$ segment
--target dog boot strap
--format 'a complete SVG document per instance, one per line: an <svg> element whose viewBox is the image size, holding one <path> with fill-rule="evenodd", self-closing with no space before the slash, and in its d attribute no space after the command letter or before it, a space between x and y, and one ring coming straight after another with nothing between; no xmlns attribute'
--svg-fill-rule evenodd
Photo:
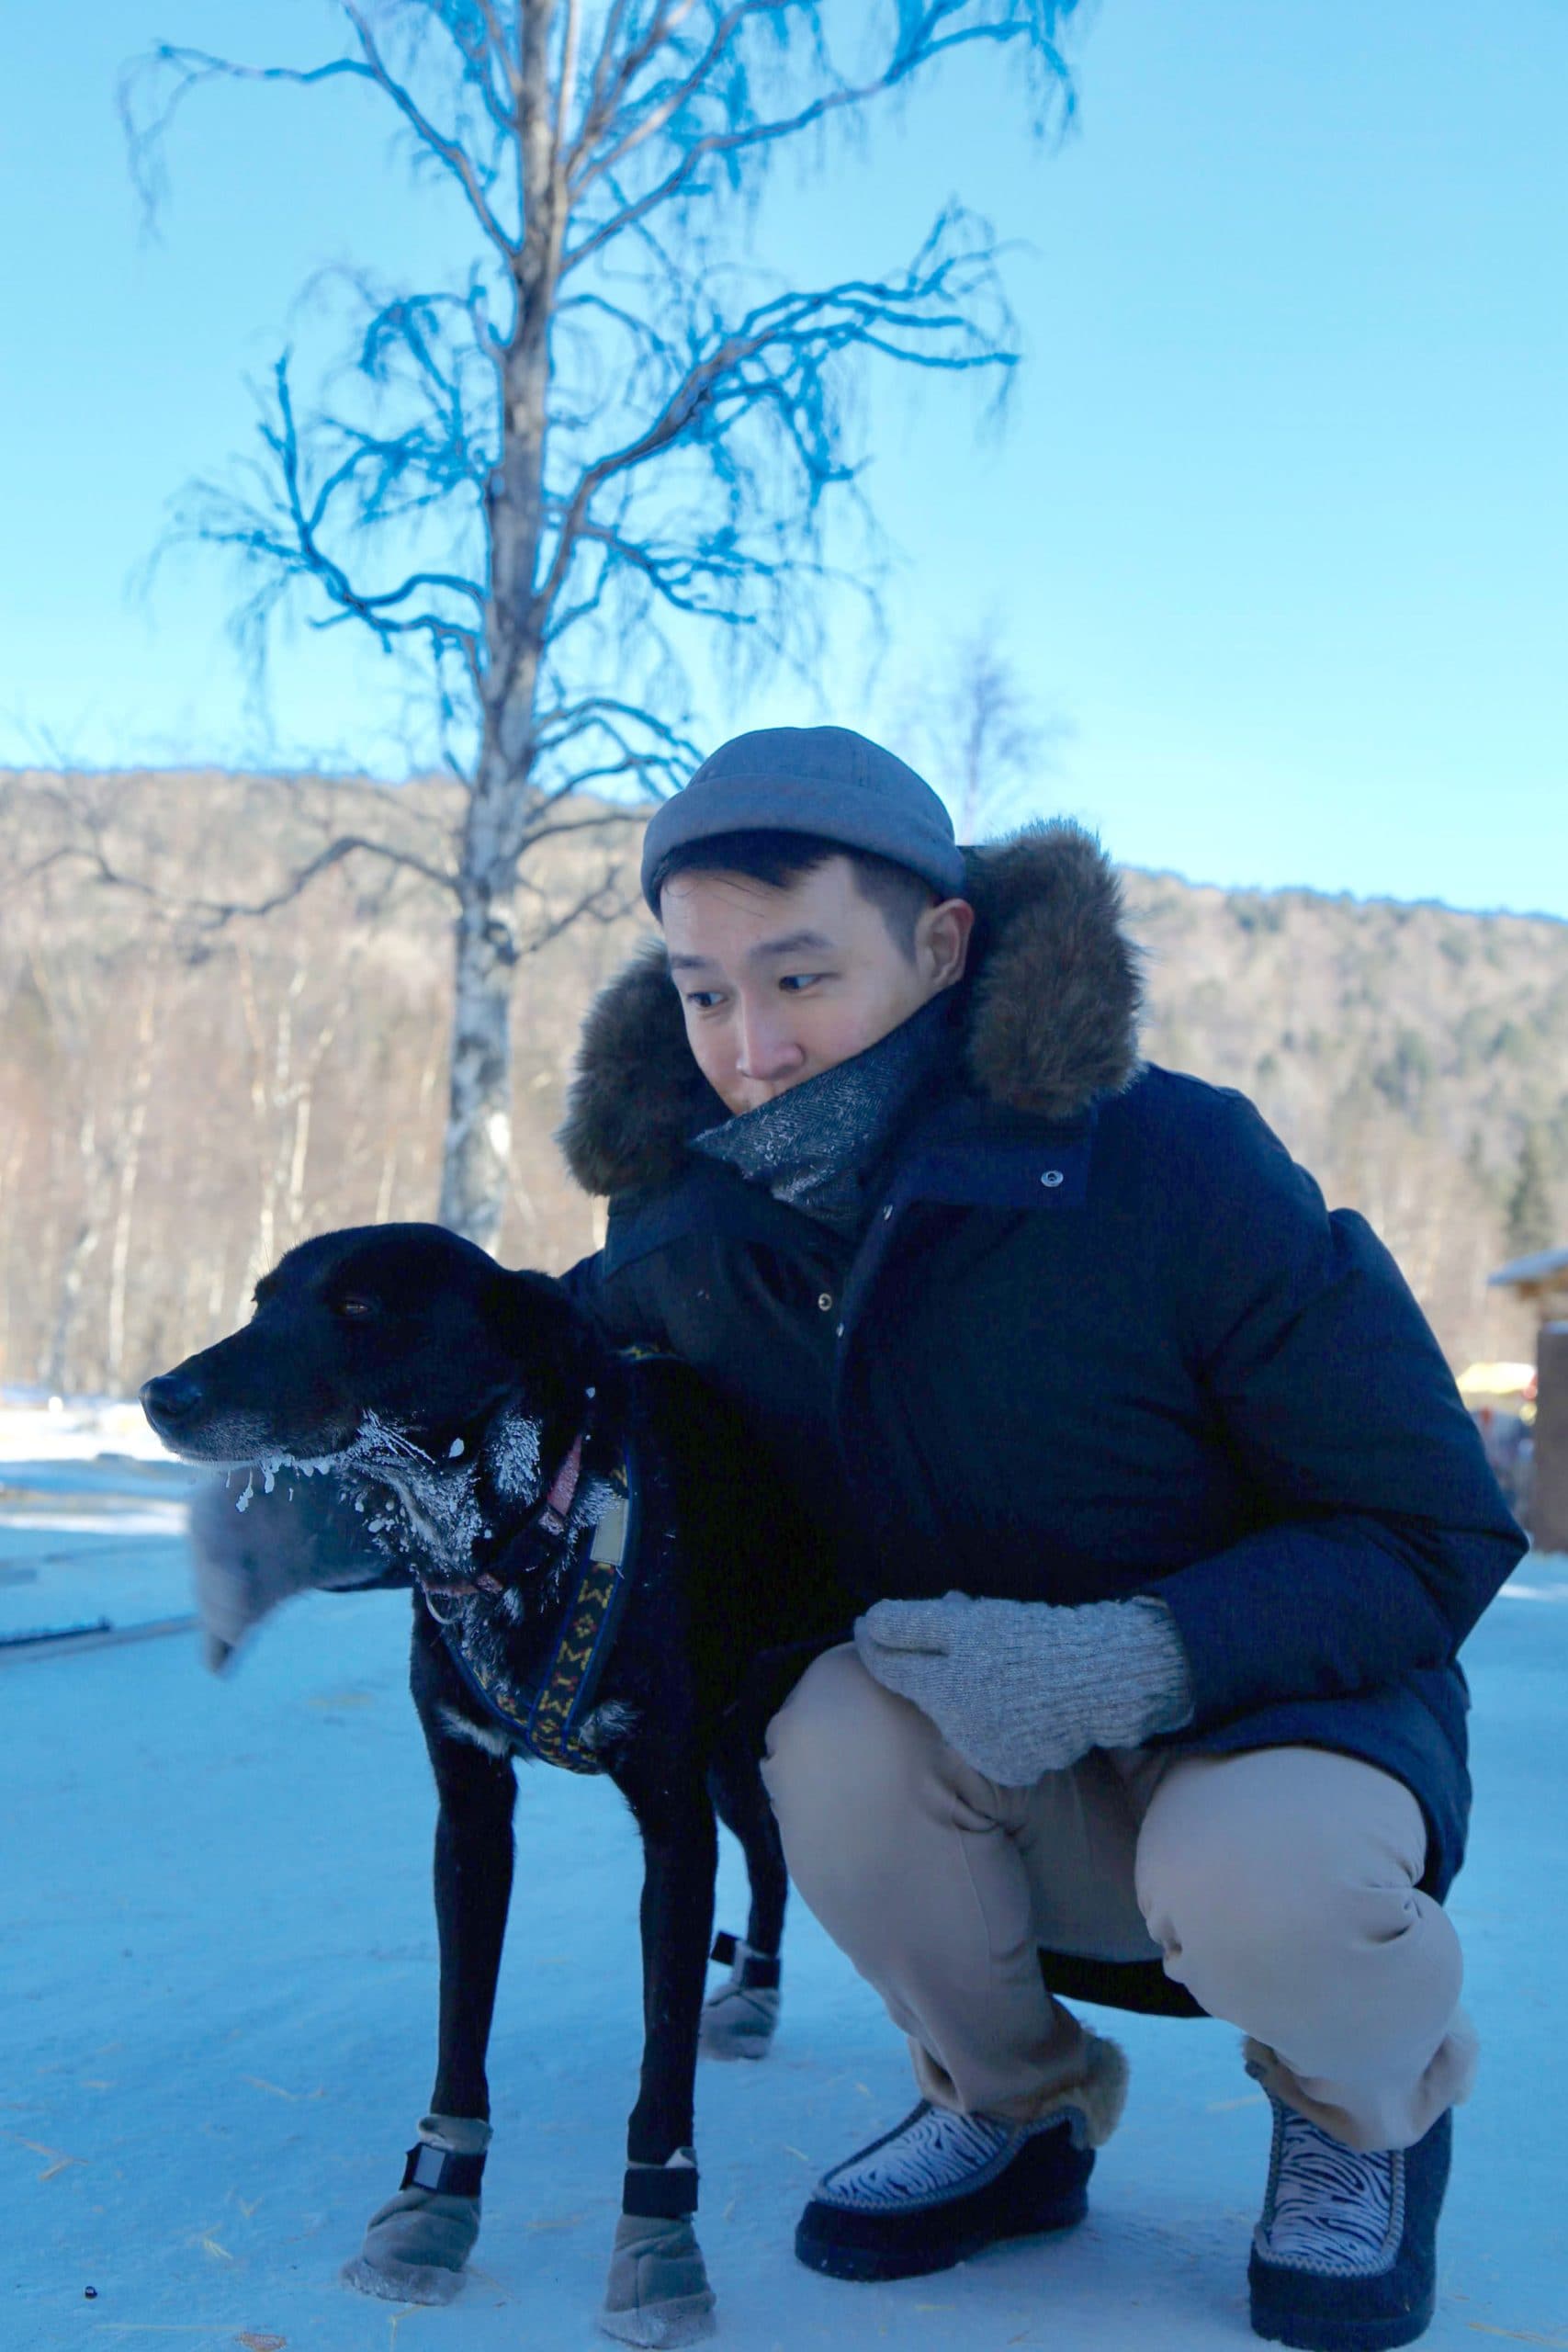
<svg viewBox="0 0 1568 2352"><path fill-rule="evenodd" d="M781 1983L780 1956L757 1953L742 1940L728 1931L720 1931L716 1937L710 1956L713 1962L732 1968L734 1984L746 1991L778 1990Z"/></svg>
<svg viewBox="0 0 1568 2352"><path fill-rule="evenodd" d="M460 2153L444 2149L421 2139L408 2153L400 2188L419 2188L439 2194L473 2198L479 2197L486 2159L486 2153Z"/></svg>
<svg viewBox="0 0 1568 2352"><path fill-rule="evenodd" d="M637 2162L627 2165L624 2179L622 2214L645 2219L674 2221L691 2217L698 2209L699 2175L693 2150L682 2149L662 2165Z"/></svg>

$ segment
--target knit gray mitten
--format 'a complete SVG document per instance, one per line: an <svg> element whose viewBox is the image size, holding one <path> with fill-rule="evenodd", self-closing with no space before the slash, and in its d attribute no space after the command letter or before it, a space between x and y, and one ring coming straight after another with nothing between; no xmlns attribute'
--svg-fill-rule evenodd
<svg viewBox="0 0 1568 2352"><path fill-rule="evenodd" d="M461 2287L463 2267L478 2237L480 2213L480 2199L412 2187L400 2190L371 2216L360 2253L343 2267L342 2278L364 2292L396 2301L433 2304L448 2302ZM491 2143L491 2126L481 2120L430 2114L420 2120L418 2140L448 2154L482 2155Z"/></svg>
<svg viewBox="0 0 1568 2352"><path fill-rule="evenodd" d="M705 2261L690 2218L665 2219L625 2214L618 2218L604 2304L597 2317L601 2329L621 2341L641 2346L679 2346L703 2339L715 2333L715 2297L707 2279ZM682 2149L671 2163L690 2165L692 2152ZM630 2171L664 2169L633 2164Z"/></svg>
<svg viewBox="0 0 1568 2352"><path fill-rule="evenodd" d="M1028 1786L1047 1772L1069 1768L1093 1747L1130 1747L1186 1723L1193 1707L1190 1669L1179 1632L1165 1604L1150 1598L1074 1606L981 1600L951 1591L940 1600L880 1601L854 1623L856 1650L868 1671L886 1688L911 1702L934 1722L950 1747L987 1777L1007 1786Z"/></svg>

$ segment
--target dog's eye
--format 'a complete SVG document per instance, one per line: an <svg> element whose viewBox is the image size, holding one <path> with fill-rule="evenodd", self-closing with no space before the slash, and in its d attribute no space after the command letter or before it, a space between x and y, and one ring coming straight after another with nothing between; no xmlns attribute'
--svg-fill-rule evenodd
<svg viewBox="0 0 1568 2352"><path fill-rule="evenodd" d="M351 1295L339 1300L335 1310L344 1317L357 1318L367 1317L374 1311L371 1301L360 1296Z"/></svg>

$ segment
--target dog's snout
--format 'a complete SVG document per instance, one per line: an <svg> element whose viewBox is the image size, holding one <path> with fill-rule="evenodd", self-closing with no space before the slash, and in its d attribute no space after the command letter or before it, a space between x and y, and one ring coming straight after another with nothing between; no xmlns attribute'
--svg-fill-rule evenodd
<svg viewBox="0 0 1568 2352"><path fill-rule="evenodd" d="M178 1369L145 1382L139 1393L145 1414L155 1430L176 1428L201 1406L204 1394L199 1378L186 1369Z"/></svg>

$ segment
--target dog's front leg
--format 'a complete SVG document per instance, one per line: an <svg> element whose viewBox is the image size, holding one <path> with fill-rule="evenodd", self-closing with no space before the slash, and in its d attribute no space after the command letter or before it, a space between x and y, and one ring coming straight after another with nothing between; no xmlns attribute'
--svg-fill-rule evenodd
<svg viewBox="0 0 1568 2352"><path fill-rule="evenodd" d="M699 1777L637 1808L646 1852L641 1921L644 1980L645 2041L639 2095L628 2122L626 2180L600 2325L618 2339L639 2346L670 2346L688 2344L713 2333L715 2301L692 2222L698 2200L693 2109L700 2016L712 1920L717 1836L712 1805Z"/></svg>
<svg viewBox="0 0 1568 2352"><path fill-rule="evenodd" d="M440 1953L439 2047L430 2113L422 2120L399 2192L371 2217L360 2254L345 2268L344 2278L363 2290L399 2301L441 2303L455 2295L480 2224L479 2182L490 2136L486 2058L513 1875L512 1818L515 1791L513 1765L426 1725L440 1803L434 1849L434 1889Z"/></svg>

